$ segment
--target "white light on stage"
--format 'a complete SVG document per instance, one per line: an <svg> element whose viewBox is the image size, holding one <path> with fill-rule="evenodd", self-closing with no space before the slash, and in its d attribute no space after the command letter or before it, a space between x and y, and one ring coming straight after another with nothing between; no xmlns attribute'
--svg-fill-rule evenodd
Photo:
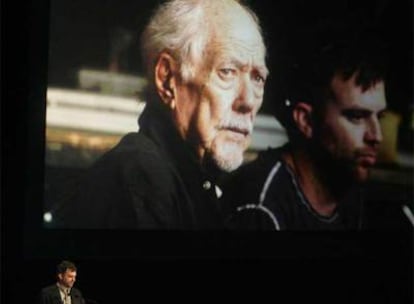
<svg viewBox="0 0 414 304"><path fill-rule="evenodd" d="M52 214L50 212L46 212L45 214L44 212L43 218L44 222L50 223L52 220Z"/></svg>

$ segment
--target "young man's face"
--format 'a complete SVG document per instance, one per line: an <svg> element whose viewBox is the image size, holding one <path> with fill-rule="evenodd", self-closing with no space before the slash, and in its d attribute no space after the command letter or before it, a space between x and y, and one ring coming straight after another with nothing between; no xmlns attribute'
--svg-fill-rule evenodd
<svg viewBox="0 0 414 304"><path fill-rule="evenodd" d="M320 131L318 135L318 139L323 147L327 152L333 162L348 171L356 182L360 182L365 181L368 176L368 171L376 162L378 146L382 140L382 133L379 120L381 118L386 107L386 102L383 82L378 82L364 92L360 86L355 86L355 75L345 82L340 76L335 76L330 84L335 97L331 100L327 102L326 106L322 112L322 120ZM337 172L338 176L346 172Z"/></svg>
<svg viewBox="0 0 414 304"><path fill-rule="evenodd" d="M76 280L76 277L77 273L75 270L67 269L64 273L58 274L59 283L63 286L67 288L72 288Z"/></svg>
<svg viewBox="0 0 414 304"><path fill-rule="evenodd" d="M213 32L213 37L207 49L206 57L200 62L196 78L188 83L181 83L178 87L177 109L173 115L183 137L195 147L200 158L212 160L221 170L230 171L238 167L243 161L243 153L250 143L254 117L262 103L265 80L268 74L265 62L265 50L262 39L253 22L245 13L238 16L230 16L226 21L228 25L224 27L216 26Z"/></svg>

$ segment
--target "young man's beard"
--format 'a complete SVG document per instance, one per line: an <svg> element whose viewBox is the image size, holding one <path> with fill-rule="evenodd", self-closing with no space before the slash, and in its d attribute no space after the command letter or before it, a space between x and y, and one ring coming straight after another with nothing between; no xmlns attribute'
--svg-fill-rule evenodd
<svg viewBox="0 0 414 304"><path fill-rule="evenodd" d="M346 192L355 186L366 181L366 178L358 171L359 169L357 165L353 160L335 157L332 153L323 146L312 142L309 146L309 150L310 156L314 163L317 176L324 184L328 186L335 195L342 196L346 194Z"/></svg>

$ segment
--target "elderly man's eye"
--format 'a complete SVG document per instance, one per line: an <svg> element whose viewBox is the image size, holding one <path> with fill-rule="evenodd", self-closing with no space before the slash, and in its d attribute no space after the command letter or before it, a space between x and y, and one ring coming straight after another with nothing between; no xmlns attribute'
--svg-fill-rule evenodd
<svg viewBox="0 0 414 304"><path fill-rule="evenodd" d="M253 76L253 80L259 84L264 84L265 82L265 78L263 77L259 74L256 74Z"/></svg>
<svg viewBox="0 0 414 304"><path fill-rule="evenodd" d="M219 76L226 80L229 79L233 78L236 74L236 70L231 68L223 68L219 70Z"/></svg>

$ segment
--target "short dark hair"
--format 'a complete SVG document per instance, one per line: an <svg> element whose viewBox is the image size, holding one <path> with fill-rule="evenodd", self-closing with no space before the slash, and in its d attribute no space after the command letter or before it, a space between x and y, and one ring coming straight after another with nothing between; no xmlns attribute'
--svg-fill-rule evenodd
<svg viewBox="0 0 414 304"><path fill-rule="evenodd" d="M76 266L73 262L65 260L64 260L57 265L56 270L56 274L61 274L65 273L68 269L72 271L77 271L77 267Z"/></svg>
<svg viewBox="0 0 414 304"><path fill-rule="evenodd" d="M371 25L363 25L354 21L340 20L332 21L326 20L310 28L301 30L302 32L296 42L289 45L289 53L285 67L281 93L273 109L276 117L286 129L290 138L296 133L296 129L291 112L296 102L304 102L316 107L322 106L332 95L330 83L333 77L337 75L347 81L356 73L356 84L361 86L364 91L381 80L385 80L388 61L387 51L388 47L383 39L379 28Z"/></svg>

